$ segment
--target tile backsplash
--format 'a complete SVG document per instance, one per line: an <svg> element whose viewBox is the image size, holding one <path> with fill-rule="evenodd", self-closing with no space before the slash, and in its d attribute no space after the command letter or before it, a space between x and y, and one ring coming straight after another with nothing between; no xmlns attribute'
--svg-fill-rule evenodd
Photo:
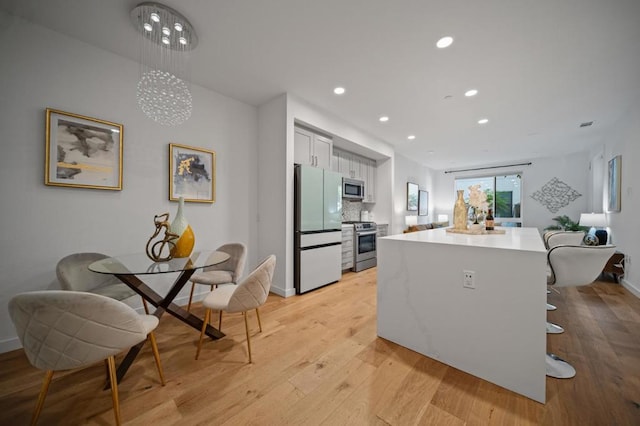
<svg viewBox="0 0 640 426"><path fill-rule="evenodd" d="M342 218L343 221L356 221L360 220L360 213L362 209L362 202L353 200L343 199Z"/></svg>

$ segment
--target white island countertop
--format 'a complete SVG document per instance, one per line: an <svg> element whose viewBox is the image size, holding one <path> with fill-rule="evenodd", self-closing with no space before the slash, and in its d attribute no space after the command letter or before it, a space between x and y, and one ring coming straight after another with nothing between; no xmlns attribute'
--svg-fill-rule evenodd
<svg viewBox="0 0 640 426"><path fill-rule="evenodd" d="M379 336L468 373L545 404L546 302L546 251L539 231L535 228L505 228L505 234L472 235L451 233L442 228L379 238L377 249L377 332Z"/></svg>
<svg viewBox="0 0 640 426"><path fill-rule="evenodd" d="M436 244L459 245L474 247L479 247L512 250L542 252L546 252L543 242L537 228L496 227L496 229L505 231L505 234L490 234L478 235L462 234L447 232L445 228L440 228L394 235L388 236L382 238L412 242L424 242Z"/></svg>

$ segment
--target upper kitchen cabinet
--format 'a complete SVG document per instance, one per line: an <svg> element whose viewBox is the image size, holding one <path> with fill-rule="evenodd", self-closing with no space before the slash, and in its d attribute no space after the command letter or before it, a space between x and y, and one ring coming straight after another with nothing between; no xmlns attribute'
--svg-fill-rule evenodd
<svg viewBox="0 0 640 426"><path fill-rule="evenodd" d="M377 169L377 165L375 160L367 159L366 175L365 182L365 196L363 202L373 203L376 202L375 192L376 190L376 181L377 177L376 175Z"/></svg>
<svg viewBox="0 0 640 426"><path fill-rule="evenodd" d="M308 165L324 169L331 169L332 151L332 140L327 137L297 126L295 126L294 151L294 163Z"/></svg>
<svg viewBox="0 0 640 426"><path fill-rule="evenodd" d="M376 173L376 161L347 151L343 151L339 149L333 149L332 169L340 173L346 178L357 179L364 182L365 192L362 202L375 203Z"/></svg>

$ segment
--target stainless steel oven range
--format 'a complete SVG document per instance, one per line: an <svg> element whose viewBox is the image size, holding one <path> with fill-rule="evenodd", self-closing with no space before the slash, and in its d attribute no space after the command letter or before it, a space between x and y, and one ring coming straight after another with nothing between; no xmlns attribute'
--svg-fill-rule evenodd
<svg viewBox="0 0 640 426"><path fill-rule="evenodd" d="M377 266L377 240L376 242L377 226L375 222L354 222L354 271L357 272L373 267Z"/></svg>

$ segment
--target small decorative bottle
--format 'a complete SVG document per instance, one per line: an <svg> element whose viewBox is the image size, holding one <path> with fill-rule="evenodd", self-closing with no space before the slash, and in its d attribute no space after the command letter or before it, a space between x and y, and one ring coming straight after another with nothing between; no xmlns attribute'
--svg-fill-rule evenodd
<svg viewBox="0 0 640 426"><path fill-rule="evenodd" d="M192 252L195 242L195 237L192 229L183 213L184 202L184 198L180 196L179 201L178 210L174 219L170 226L171 232L179 236L177 240L174 240L175 246L171 250L172 257L179 258L188 257Z"/></svg>
<svg viewBox="0 0 640 426"><path fill-rule="evenodd" d="M492 211L492 209L488 209L488 213L485 219L485 229L489 231L490 230L494 230L494 217Z"/></svg>
<svg viewBox="0 0 640 426"><path fill-rule="evenodd" d="M457 199L454 205L453 221L455 230L467 230L467 208L463 198L464 190L457 190Z"/></svg>

